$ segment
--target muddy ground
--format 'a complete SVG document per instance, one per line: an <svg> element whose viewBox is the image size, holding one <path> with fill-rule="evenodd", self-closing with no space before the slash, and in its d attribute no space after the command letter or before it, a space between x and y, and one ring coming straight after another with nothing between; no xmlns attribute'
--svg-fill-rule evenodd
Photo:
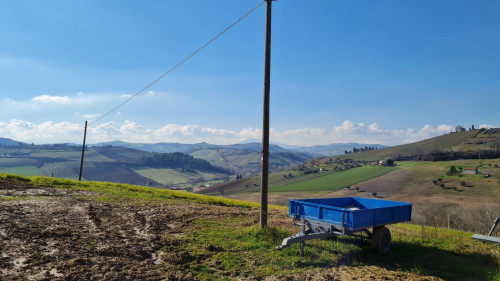
<svg viewBox="0 0 500 281"><path fill-rule="evenodd" d="M146 204L128 201L116 201L110 202L95 200L99 194L37 186L27 183L0 178L0 280L196 280L187 267L181 265L197 263L195 259L182 249L179 241L194 224L195 219L205 218L210 219L240 216L253 216L258 219L258 210L211 206L183 201L179 203ZM380 271L369 270L361 275L351 269L344 270L340 261L338 266L328 270L323 269L298 276L290 277L285 280L376 280L384 276L383 280L398 280L407 279L409 275L398 272L387 272L380 276ZM250 275L241 276L234 272L228 279L263 280ZM264 280L279 280L272 275ZM436 280L432 278L416 278L420 280Z"/></svg>
<svg viewBox="0 0 500 281"><path fill-rule="evenodd" d="M62 189L33 187L28 184L21 186L17 183L1 180L0 185L0 195L33 197L31 200L18 200L0 201L0 247L2 255L0 259L0 275L2 280L83 280L167 280L190 279L190 275L173 270L162 259L169 258L176 259L175 255L167 255L161 258L160 251L168 247L167 240L162 239L162 235L181 235L183 226L192 220L193 205L189 209L179 206L159 205L152 207L148 205L102 202L88 199L92 194L81 192L72 192ZM182 257L177 261L182 262Z"/></svg>

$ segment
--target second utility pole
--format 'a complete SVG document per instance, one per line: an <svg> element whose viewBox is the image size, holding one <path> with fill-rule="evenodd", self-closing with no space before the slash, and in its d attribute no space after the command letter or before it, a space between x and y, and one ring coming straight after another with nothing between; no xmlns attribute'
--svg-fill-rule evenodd
<svg viewBox="0 0 500 281"><path fill-rule="evenodd" d="M87 121L85 121L85 125L83 141L82 150L81 162L79 174L79 181L81 181L82 175L83 166L84 160L85 149L86 141L87 125Z"/></svg>
<svg viewBox="0 0 500 281"><path fill-rule="evenodd" d="M270 109L270 70L271 48L271 22L272 0L266 0L267 7L266 14L266 31L265 54L265 65L264 88L263 113L263 129L262 148L261 171L261 209L260 224L261 228L267 228L268 200L268 184L269 150L269 125L270 121L269 115Z"/></svg>

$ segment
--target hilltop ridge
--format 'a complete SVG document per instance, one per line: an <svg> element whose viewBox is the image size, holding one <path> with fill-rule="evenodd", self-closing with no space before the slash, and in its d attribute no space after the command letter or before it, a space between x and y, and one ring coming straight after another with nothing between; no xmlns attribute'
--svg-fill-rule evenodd
<svg viewBox="0 0 500 281"><path fill-rule="evenodd" d="M472 130L461 132L454 132L412 143L384 148L373 151L369 151L358 153L354 153L342 156L350 159L371 161L384 159L405 160L428 160L432 161L441 160L465 159L480 158L480 154L488 158L500 158L500 129L480 129L478 130Z"/></svg>

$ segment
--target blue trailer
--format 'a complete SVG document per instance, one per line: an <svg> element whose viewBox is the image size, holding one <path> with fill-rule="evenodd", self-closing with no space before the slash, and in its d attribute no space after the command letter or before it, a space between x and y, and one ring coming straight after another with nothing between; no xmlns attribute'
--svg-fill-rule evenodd
<svg viewBox="0 0 500 281"><path fill-rule="evenodd" d="M276 248L280 250L294 243L300 243L300 254L303 255L304 244L306 240L316 239L335 238L339 235L343 236L347 235L370 239L373 248L382 253L389 252L391 244L391 235L389 230L385 225L401 222L410 221L411 217L412 205L409 203L367 198L353 197L345 197L343 198L329 198L289 200L289 214L293 219L293 224L301 227L301 231L295 235L284 239L281 246ZM371 233L369 228L372 228Z"/></svg>

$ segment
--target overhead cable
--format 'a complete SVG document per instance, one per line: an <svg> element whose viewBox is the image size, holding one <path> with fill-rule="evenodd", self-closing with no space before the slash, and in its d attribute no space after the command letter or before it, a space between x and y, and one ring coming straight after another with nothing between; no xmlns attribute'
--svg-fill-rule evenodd
<svg viewBox="0 0 500 281"><path fill-rule="evenodd" d="M256 6L250 10L234 22L203 45L178 63L162 75L137 92L129 98L118 105L111 110L101 116L97 119L91 122L89 125L90 126L94 124L105 117L121 107L140 94L152 86L160 80L169 74L185 62L195 55L214 41L231 28L250 14L266 2L262 1Z"/></svg>

